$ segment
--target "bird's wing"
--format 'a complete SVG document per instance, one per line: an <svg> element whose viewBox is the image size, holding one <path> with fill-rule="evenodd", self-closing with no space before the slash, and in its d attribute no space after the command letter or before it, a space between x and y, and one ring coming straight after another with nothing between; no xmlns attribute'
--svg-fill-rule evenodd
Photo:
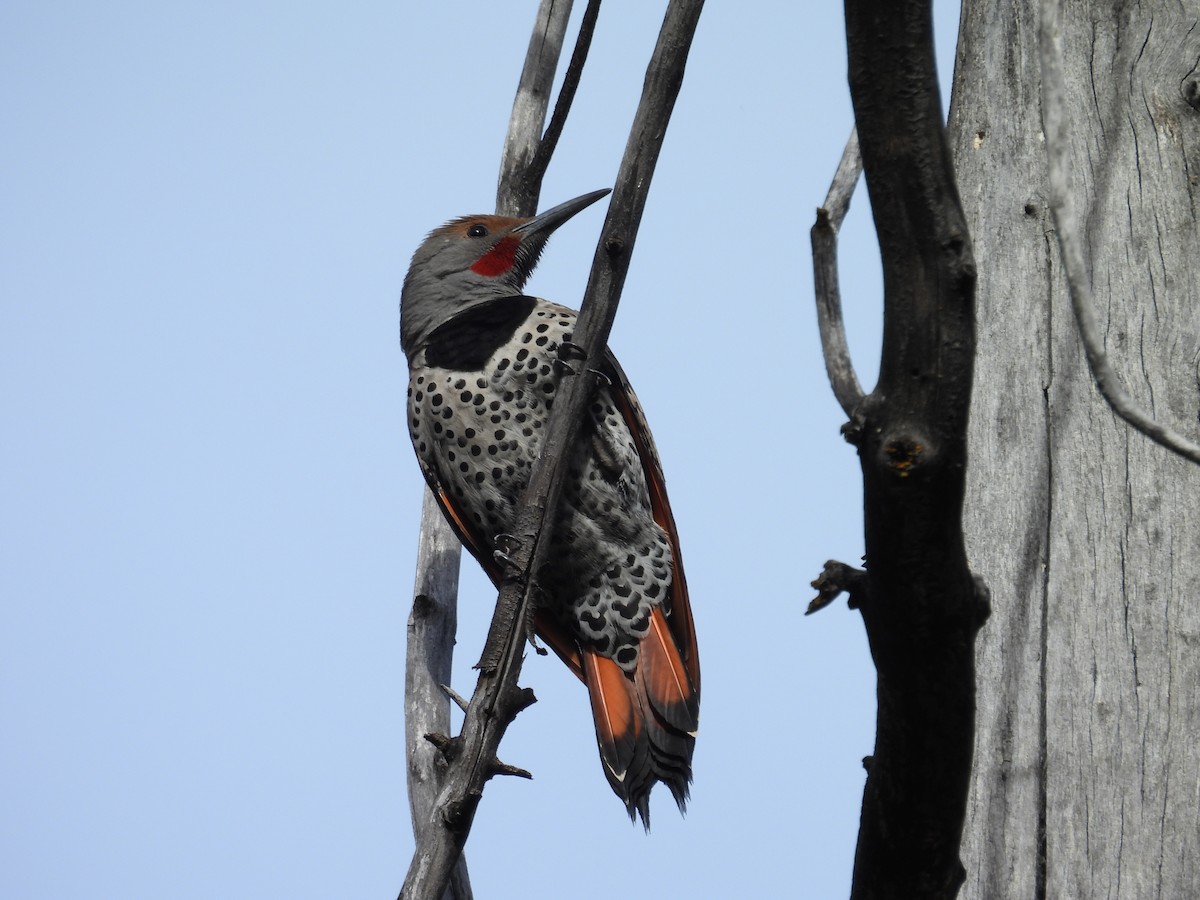
<svg viewBox="0 0 1200 900"><path fill-rule="evenodd" d="M670 603L664 619L672 641L677 649L698 705L700 686L699 656L694 622L682 560L678 532L667 493L661 463L642 409L625 373L611 351L606 351L603 370L612 383L612 395L633 439L645 473L654 520L668 535L674 563Z"/></svg>

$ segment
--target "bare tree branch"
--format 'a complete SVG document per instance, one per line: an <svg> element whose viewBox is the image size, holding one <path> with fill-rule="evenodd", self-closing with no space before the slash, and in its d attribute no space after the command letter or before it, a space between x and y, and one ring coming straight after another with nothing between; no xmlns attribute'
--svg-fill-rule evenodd
<svg viewBox="0 0 1200 900"><path fill-rule="evenodd" d="M437 527L422 528L419 542L413 604L408 623L405 695L405 737L409 802L414 834L429 819L445 767L444 759L435 746L425 739L426 734L450 734L450 709L442 685L450 684L456 620L456 606L461 545L444 520L431 491L425 489L421 524L431 523ZM444 896L446 900L471 900L472 895L465 859L460 856Z"/></svg>
<svg viewBox="0 0 1200 900"><path fill-rule="evenodd" d="M532 693L516 686L524 650L532 577L550 547L541 526L547 511L556 508L563 480L560 464L578 432L582 411L595 385L595 379L563 377L547 427L546 438L518 512L515 533L520 542L510 555L524 576L503 586L480 664L481 674L460 734L447 748L449 766L433 813L422 833L400 898L419 900L438 898L468 834L485 782L498 771L497 748L506 728L519 711L532 702ZM687 55L703 3L699 0L671 0L648 71L585 295L574 340L592 361L602 359L662 141L683 77ZM586 363L575 363L582 371L591 372Z"/></svg>
<svg viewBox="0 0 1200 900"><path fill-rule="evenodd" d="M533 178L530 168L538 152L549 103L551 91L572 6L572 0L541 0L510 117L509 130L502 154L497 193L497 213L503 215L529 216L536 212L545 164ZM565 120L569 102L561 115Z"/></svg>
<svg viewBox="0 0 1200 900"><path fill-rule="evenodd" d="M846 415L853 419L864 396L850 358L843 320L837 268L837 242L838 232L850 205L850 200L863 168L856 129L850 135L823 206L817 210L817 219L811 231L814 272L814 286L822 348L828 377L835 396Z"/></svg>
<svg viewBox="0 0 1200 900"><path fill-rule="evenodd" d="M600 8L600 0L589 0L578 33L574 50L561 87L550 122L536 150L534 158L528 168L526 178L540 186L550 160L556 147L574 98L586 61Z"/></svg>
<svg viewBox="0 0 1200 900"><path fill-rule="evenodd" d="M1070 184L1070 166L1061 34L1061 0L1042 0L1039 39L1042 79L1043 121L1049 170L1050 204L1056 223L1056 233L1073 308L1090 368L1099 391L1115 413L1148 438L1191 461L1200 464L1200 446L1163 424L1157 422L1136 404L1122 385L1105 352L1100 327L1095 313L1090 281L1084 260L1077 215Z"/></svg>

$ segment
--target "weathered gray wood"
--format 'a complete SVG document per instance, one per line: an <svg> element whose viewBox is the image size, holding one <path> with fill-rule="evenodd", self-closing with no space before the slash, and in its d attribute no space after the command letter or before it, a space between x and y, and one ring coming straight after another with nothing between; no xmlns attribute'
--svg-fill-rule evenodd
<svg viewBox="0 0 1200 900"><path fill-rule="evenodd" d="M515 97L501 160L497 192L497 213L503 215L530 216L536 211L544 167L533 177L529 177L531 164L538 153L550 99L551 91L572 7L572 0L541 0Z"/></svg>
<svg viewBox="0 0 1200 900"><path fill-rule="evenodd" d="M1049 274L1044 193L1039 191L1042 173L1036 44L1030 39L1036 26L1036 0L1011 4L1005 0L969 0L964 4L949 126L961 199L977 250L977 356L969 432L970 462L963 521L969 561L992 590L992 615L977 638L977 711L973 777L962 854L968 877L960 896L1038 898L1039 822L1044 811L1041 792L1043 707L1040 690L1050 485L1046 397L1049 326L1045 316Z"/></svg>
<svg viewBox="0 0 1200 900"><path fill-rule="evenodd" d="M864 396L850 357L844 325L837 267L837 237L862 171L862 162L856 130L852 130L823 205L818 211L817 220L810 232L814 266L814 291L817 308L818 324L826 370L835 397L848 417L853 417ZM824 604L809 607L809 614Z"/></svg>
<svg viewBox="0 0 1200 900"><path fill-rule="evenodd" d="M1161 445L1200 465L1200 444L1190 441L1167 424L1157 420L1131 398L1112 365L1105 347L1093 301L1089 274L1086 270L1072 191L1069 135L1071 116L1065 108L1066 97L1061 36L1061 0L1042 0L1039 45L1042 78L1043 124L1048 162L1049 202L1054 218L1061 262L1080 336L1093 378L1102 395L1117 414L1139 431Z"/></svg>
<svg viewBox="0 0 1200 900"><path fill-rule="evenodd" d="M966 526L970 563L992 588L993 615L979 638L976 764L962 857L969 874L963 897L1172 898L1200 896L1200 514L1200 471L1135 432L1111 413L1091 380L1061 275L1057 246L1046 206L1046 161L1041 132L1036 0L966 0L950 124L958 178L979 264L979 351L972 419ZM1067 5L1063 28L1075 204L1080 212L1091 283L1113 365L1135 400L1188 437L1197 437L1200 276L1196 263L1200 117L1187 100L1200 54L1196 7L1155 0L1135 5L1096 1Z"/></svg>
<svg viewBox="0 0 1200 900"><path fill-rule="evenodd" d="M457 623L456 615L461 545L446 523L430 491L425 489L421 523L431 523L431 527L423 527L419 540L413 605L408 622L405 692L405 736L408 790L411 816L415 833L419 823L428 822L445 767L445 761L434 745L425 739L426 734L450 734L449 701L441 686L451 684L453 650ZM456 864L443 900L468 900L472 897L465 855Z"/></svg>

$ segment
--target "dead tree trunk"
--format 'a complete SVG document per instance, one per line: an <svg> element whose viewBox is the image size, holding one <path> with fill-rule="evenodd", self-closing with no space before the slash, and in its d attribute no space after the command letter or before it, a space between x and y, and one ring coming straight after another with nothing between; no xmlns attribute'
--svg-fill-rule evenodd
<svg viewBox="0 0 1200 900"><path fill-rule="evenodd" d="M1047 209L1046 151L1042 132L1037 0L965 0L949 128L960 188L979 263L977 385L971 412L966 524L968 556L993 591L993 616L980 641L976 763L963 851L967 897L1200 897L1200 546L1200 469L1150 442L1112 414L1088 372L1063 279L1054 223ZM1075 205L1079 212L1087 265L1109 357L1129 393L1158 419L1196 441L1200 390L1200 223L1200 16L1194 3L1089 1L1068 3L1062 25Z"/></svg>
<svg viewBox="0 0 1200 900"><path fill-rule="evenodd" d="M877 736L867 773L851 898L954 898L964 878L959 849L971 769L974 709L974 637L986 613L986 597L968 569L961 525L967 455L967 422L974 352L974 265L970 237L958 198L943 124L934 57L930 0L849 0L845 3L850 85L861 152L884 269L884 330L879 382L864 398L846 360L831 266L822 258L827 234L845 206L833 196L852 180L844 163L814 232L820 319L827 364L837 397L851 418L844 434L858 449L863 470L866 572L830 563L817 583L822 592L815 609L842 587L861 610L877 672Z"/></svg>

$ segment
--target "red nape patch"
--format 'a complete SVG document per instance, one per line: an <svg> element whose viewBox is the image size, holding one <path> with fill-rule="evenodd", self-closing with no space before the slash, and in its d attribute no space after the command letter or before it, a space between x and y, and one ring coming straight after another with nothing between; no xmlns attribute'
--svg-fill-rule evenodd
<svg viewBox="0 0 1200 900"><path fill-rule="evenodd" d="M475 262L470 268L473 272L486 277L494 277L504 274L512 268L515 262L516 252L520 243L520 238L510 235L502 239Z"/></svg>

